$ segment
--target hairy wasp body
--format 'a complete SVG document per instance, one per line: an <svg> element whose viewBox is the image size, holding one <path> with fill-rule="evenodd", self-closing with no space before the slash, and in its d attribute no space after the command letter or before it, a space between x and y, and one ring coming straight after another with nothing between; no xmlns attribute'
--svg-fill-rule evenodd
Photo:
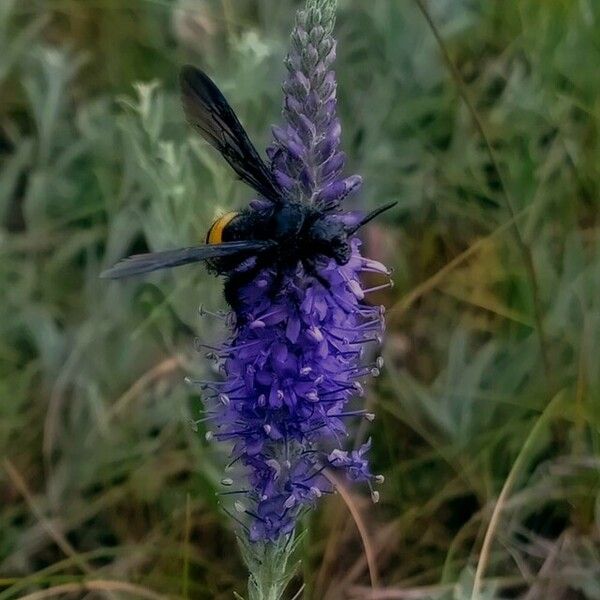
<svg viewBox="0 0 600 600"><path fill-rule="evenodd" d="M254 278L261 269L270 268L276 273L296 268L300 262L308 274L319 278L317 264L321 261L333 259L340 265L347 264L351 255L349 239L359 227L396 203L388 204L374 211L352 226L347 225L336 215L311 202L304 202L292 197L278 184L270 167L265 164L251 142L232 109L217 87L206 74L193 66L184 66L180 76L183 106L188 120L211 145L218 150L240 178L258 193L261 200L238 212L227 213L215 221L208 231L205 245L153 253L135 255L121 261L103 273L101 277L120 278L202 261L215 273L226 277L225 294L227 302L235 309L237 294L240 287Z"/></svg>

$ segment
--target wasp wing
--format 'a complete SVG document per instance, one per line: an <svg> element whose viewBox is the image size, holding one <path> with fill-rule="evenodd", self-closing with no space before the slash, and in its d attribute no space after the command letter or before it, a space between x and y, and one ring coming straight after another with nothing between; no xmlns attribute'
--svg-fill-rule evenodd
<svg viewBox="0 0 600 600"><path fill-rule="evenodd" d="M213 81L202 71L190 65L186 65L180 71L180 81L183 107L188 120L213 147L217 149L242 180L253 188L263 197L277 203L282 200L283 192L275 180L270 170L259 155L230 105Z"/></svg>
<svg viewBox="0 0 600 600"><path fill-rule="evenodd" d="M221 257L240 255L240 259L271 247L270 242L260 241L236 241L234 242L225 242L221 244L211 244L166 251L133 255L120 261L110 268L101 273L100 277L104 278L115 279L152 272L158 270Z"/></svg>

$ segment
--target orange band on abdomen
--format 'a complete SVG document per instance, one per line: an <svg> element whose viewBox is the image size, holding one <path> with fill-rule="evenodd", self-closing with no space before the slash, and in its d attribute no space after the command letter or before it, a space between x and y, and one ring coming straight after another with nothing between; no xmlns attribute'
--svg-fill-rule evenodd
<svg viewBox="0 0 600 600"><path fill-rule="evenodd" d="M211 226L207 233L206 240L206 244L218 244L222 242L223 231L226 227L238 214L237 212L228 212L222 216L217 219Z"/></svg>

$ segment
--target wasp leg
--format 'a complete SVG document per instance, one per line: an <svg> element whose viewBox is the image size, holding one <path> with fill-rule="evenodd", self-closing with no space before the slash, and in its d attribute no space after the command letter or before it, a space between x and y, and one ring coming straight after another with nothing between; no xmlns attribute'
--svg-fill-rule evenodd
<svg viewBox="0 0 600 600"><path fill-rule="evenodd" d="M349 306L344 306L340 301L337 295L333 291L332 287L331 282L320 274L317 269L315 262L309 259L302 262L305 269L305 273L309 276L311 276L323 286L329 293L330 298L342 309L347 312Z"/></svg>
<svg viewBox="0 0 600 600"><path fill-rule="evenodd" d="M224 285L224 296L226 301L239 318L241 306L240 294L240 290L251 282L258 274L260 269L255 267L250 270L242 272L233 272L228 275Z"/></svg>
<svg viewBox="0 0 600 600"><path fill-rule="evenodd" d="M278 293L282 291L285 274L285 270L281 268L275 268L275 275L271 283L269 291L269 298L273 301L275 300Z"/></svg>
<svg viewBox="0 0 600 600"><path fill-rule="evenodd" d="M239 323L245 319L242 313L242 303L240 297L240 290L252 282L269 262L266 256L262 256L256 255L244 261L237 267L227 274L226 280L224 286L224 296L226 301L235 313Z"/></svg>
<svg viewBox="0 0 600 600"><path fill-rule="evenodd" d="M312 277L316 280L327 290L331 292L331 283L324 277L318 272L315 262L309 259L302 261L305 272L308 276Z"/></svg>

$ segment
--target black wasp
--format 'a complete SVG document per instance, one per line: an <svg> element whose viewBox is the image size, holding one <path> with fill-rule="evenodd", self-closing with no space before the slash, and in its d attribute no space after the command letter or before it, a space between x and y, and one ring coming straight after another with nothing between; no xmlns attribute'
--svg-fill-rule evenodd
<svg viewBox="0 0 600 600"><path fill-rule="evenodd" d="M261 158L226 99L211 79L199 69L189 65L182 68L180 78L183 106L188 120L207 142L217 149L240 178L271 204L270 211L259 211L247 208L239 212L230 212L216 220L208 230L205 245L130 256L102 273L102 277L115 279L196 262L205 261L215 273L226 276L225 297L229 304L234 308L239 287L249 282L265 267L273 267L277 274L302 263L307 273L326 283L318 274L317 263L321 258L332 258L341 266L349 261L351 253L349 238L357 229L385 210L391 208L395 203L388 204L370 213L356 225L348 227L316 206L290 197L277 183L270 169Z"/></svg>

